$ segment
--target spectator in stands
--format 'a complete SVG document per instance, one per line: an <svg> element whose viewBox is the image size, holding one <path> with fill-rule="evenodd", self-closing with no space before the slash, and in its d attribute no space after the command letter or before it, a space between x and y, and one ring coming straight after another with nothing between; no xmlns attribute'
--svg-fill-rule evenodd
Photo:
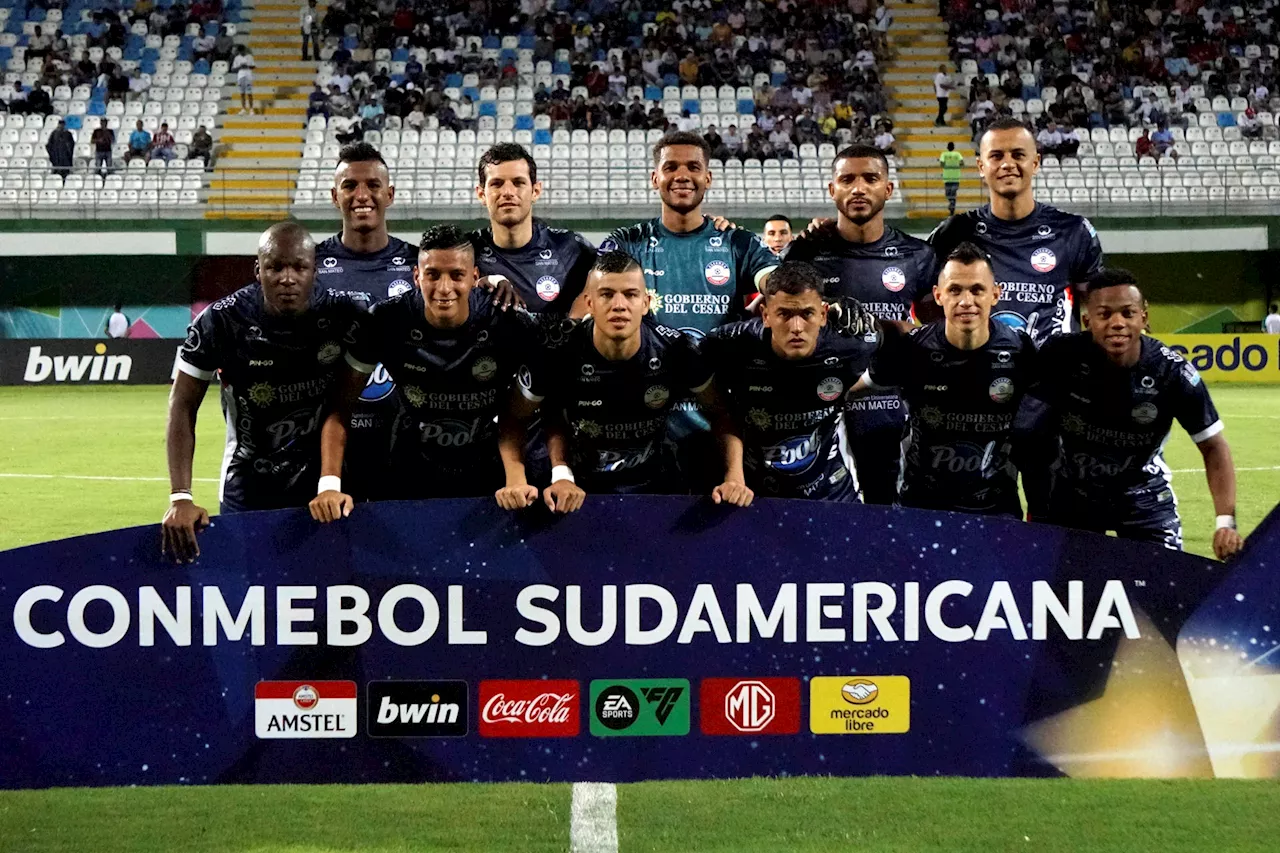
<svg viewBox="0 0 1280 853"><path fill-rule="evenodd" d="M888 46L887 41L887 36L893 21L893 16L884 0L878 0L873 16L873 31L875 35L875 46L877 50L886 51Z"/></svg>
<svg viewBox="0 0 1280 853"><path fill-rule="evenodd" d="M188 158L202 160L207 168L211 165L213 138L202 124L197 129L188 148Z"/></svg>
<svg viewBox="0 0 1280 853"><path fill-rule="evenodd" d="M1137 158L1148 157L1159 160L1159 155L1156 150L1147 128L1143 128L1140 136L1134 142L1134 153Z"/></svg>
<svg viewBox="0 0 1280 853"><path fill-rule="evenodd" d="M989 95L985 94L985 89L979 100L970 102L970 124L973 138L978 138L988 123L996 116L996 107Z"/></svg>
<svg viewBox="0 0 1280 853"><path fill-rule="evenodd" d="M352 99L342 91L339 85L335 83L330 85L330 93L328 99L328 117L355 117L355 105Z"/></svg>
<svg viewBox="0 0 1280 853"><path fill-rule="evenodd" d="M46 148L53 173L64 178L69 175L74 164L74 155L75 141L65 122L60 120L56 128L50 135Z"/></svg>
<svg viewBox="0 0 1280 853"><path fill-rule="evenodd" d="M94 151L94 165L100 175L104 176L113 169L112 152L115 141L115 132L104 123L98 126L91 135L90 143Z"/></svg>
<svg viewBox="0 0 1280 853"><path fill-rule="evenodd" d="M53 41L52 37L44 33L43 28L38 25L35 26L33 35L29 38L25 56L28 60L37 58L43 59L49 55L51 45Z"/></svg>
<svg viewBox="0 0 1280 853"><path fill-rule="evenodd" d="M122 304L118 302L114 305L113 311L109 317L105 329L107 336L112 339L120 339L129 337L130 329L129 320L123 311Z"/></svg>
<svg viewBox="0 0 1280 853"><path fill-rule="evenodd" d="M197 62L202 61L206 61L211 62L215 60L214 52L216 44L216 36L203 32L195 38L192 44L193 59Z"/></svg>
<svg viewBox="0 0 1280 853"><path fill-rule="evenodd" d="M310 61L311 52L313 51L317 62L320 58L320 46L319 39L320 27L319 14L316 0L308 0L307 4L301 7L299 18L302 42L302 62Z"/></svg>
<svg viewBox="0 0 1280 853"><path fill-rule="evenodd" d="M1173 148L1174 144L1174 138L1171 131L1166 124L1161 124L1151 138L1154 149L1154 153L1157 158L1163 156Z"/></svg>
<svg viewBox="0 0 1280 853"><path fill-rule="evenodd" d="M939 65L933 80L938 109L934 124L939 127L945 126L946 122L949 98L951 91L956 87L947 70L945 65Z"/></svg>
<svg viewBox="0 0 1280 853"><path fill-rule="evenodd" d="M1262 131L1262 127L1257 118L1256 113L1253 107L1249 107L1244 112L1241 118L1237 123L1242 135L1246 139L1257 139L1261 137Z"/></svg>
<svg viewBox="0 0 1280 853"><path fill-rule="evenodd" d="M328 97L318 82L316 83L308 99L308 108L306 116L308 120L315 115L322 115L327 119L329 116L329 110Z"/></svg>
<svg viewBox="0 0 1280 853"><path fill-rule="evenodd" d="M365 102L360 109L361 127L362 131L375 130L381 130L385 120L385 112L383 106L375 97Z"/></svg>
<svg viewBox="0 0 1280 853"><path fill-rule="evenodd" d="M160 128L151 141L148 161L158 157L167 163L175 157L175 140L170 130L167 122L162 122Z"/></svg>
<svg viewBox="0 0 1280 853"><path fill-rule="evenodd" d="M774 214L765 222L762 240L767 247L776 255L781 255L790 244L793 238L792 224L790 219L786 216L781 214Z"/></svg>
<svg viewBox="0 0 1280 853"><path fill-rule="evenodd" d="M1063 136L1055 122L1051 120L1045 128L1040 131L1036 138L1037 144L1041 157L1052 155L1060 159L1062 150Z"/></svg>
<svg viewBox="0 0 1280 853"><path fill-rule="evenodd" d="M944 185L944 192L949 206L949 215L955 215L958 192L962 176L961 170L964 163L963 156L955 150L955 143L949 141L944 152L939 155L939 162L942 168L942 174Z"/></svg>
<svg viewBox="0 0 1280 853"><path fill-rule="evenodd" d="M129 146L125 156L126 163L140 157L146 159L151 143L151 134L145 130L142 120L138 118L135 128L131 133L128 141Z"/></svg>
<svg viewBox="0 0 1280 853"><path fill-rule="evenodd" d="M894 136L887 125L883 123L879 125L879 131L873 141L873 145L889 158L893 158L896 153L895 148L896 140Z"/></svg>
<svg viewBox="0 0 1280 853"><path fill-rule="evenodd" d="M232 62L231 68L236 74L237 85L241 96L242 112L254 114L253 85L253 74L255 66L254 57L245 45L241 44L236 47L236 55Z"/></svg>
<svg viewBox="0 0 1280 853"><path fill-rule="evenodd" d="M216 61L224 61L231 62L236 45L234 39L226 27L224 26L219 32L215 40L213 51L213 59Z"/></svg>
<svg viewBox="0 0 1280 853"><path fill-rule="evenodd" d="M46 116L51 115L54 111L51 97L47 91L41 86L34 86L27 95L26 102L26 111L29 113L34 113Z"/></svg>

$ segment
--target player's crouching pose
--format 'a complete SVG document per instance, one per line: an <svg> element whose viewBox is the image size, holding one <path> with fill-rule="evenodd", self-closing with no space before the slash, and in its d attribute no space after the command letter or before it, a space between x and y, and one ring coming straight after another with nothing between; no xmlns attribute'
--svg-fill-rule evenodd
<svg viewBox="0 0 1280 853"><path fill-rule="evenodd" d="M519 416L527 419L542 405L554 475L543 499L554 512L572 512L582 506L586 493L679 493L685 491L661 453L669 411L676 402L692 394L710 413L724 458L725 480L712 490L713 501L748 506L754 495L745 483L742 466L742 443L712 387L712 370L687 335L653 321L642 268L631 255L617 250L601 253L589 277L586 291L590 316L555 346L547 346L521 376L520 389L526 402ZM524 477L520 457L524 439L519 417L505 421L500 444L510 486Z"/></svg>
<svg viewBox="0 0 1280 853"><path fill-rule="evenodd" d="M170 395L167 448L171 487L170 506L162 522L163 549L179 561L190 561L199 554L195 533L209 524L208 512L193 502L191 488L197 412L215 372L220 374L222 405L228 428L220 488L221 512L303 507L313 495L319 471L321 423L343 353L343 342L364 306L346 296L315 290L315 243L306 230L295 222L283 222L270 227L260 238L256 268L258 281L211 305L192 324L178 358L178 372Z"/></svg>
<svg viewBox="0 0 1280 853"><path fill-rule="evenodd" d="M1157 543L1173 549L1182 549L1181 525L1169 469L1162 455L1174 419L1188 432L1202 455L1217 519L1213 542L1214 553L1222 560L1236 554L1243 544L1235 523L1236 476L1222 423L1197 369L1159 341L1143 334L1149 315L1135 276L1122 269L1107 269L1092 276L1087 283L1084 332L1052 337L1041 346L1039 378L1022 403L1017 428L1049 433L1057 447L1047 514L1032 514L1034 520L1101 532L1114 530L1119 537Z"/></svg>
<svg viewBox="0 0 1280 853"><path fill-rule="evenodd" d="M349 514L354 501L342 491L340 477L347 432L346 419L375 364L382 363L400 391L403 407L393 431L388 496L400 499L483 496L503 488L503 470L498 457L496 418L509 399L516 370L538 344L534 317L521 309L502 311L477 284L475 249L469 238L455 226L441 224L423 234L414 275L416 288L375 305L348 337L347 365L339 382L337 404L323 426L322 471L319 492L309 506L314 518L325 523Z"/></svg>
<svg viewBox="0 0 1280 853"><path fill-rule="evenodd" d="M805 262L789 261L774 271L763 285L764 304L761 318L714 328L701 345L743 437L747 484L756 492L767 496L839 501L859 501L859 482L846 435L845 394L863 373L877 345L876 318L851 299L841 309L859 312L849 333L837 332L828 322L829 307L823 300L823 278L816 268Z"/></svg>

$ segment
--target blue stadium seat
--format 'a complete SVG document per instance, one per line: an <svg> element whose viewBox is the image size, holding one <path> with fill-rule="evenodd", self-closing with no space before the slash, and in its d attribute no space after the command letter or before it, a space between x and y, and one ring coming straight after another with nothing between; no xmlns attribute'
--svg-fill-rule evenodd
<svg viewBox="0 0 1280 853"><path fill-rule="evenodd" d="M1217 115L1217 124L1219 128L1235 127L1236 123L1235 116L1230 112L1219 112Z"/></svg>
<svg viewBox="0 0 1280 853"><path fill-rule="evenodd" d="M520 34L519 41L519 49L526 50L533 50L536 46L536 37L532 34L528 33Z"/></svg>
<svg viewBox="0 0 1280 853"><path fill-rule="evenodd" d="M207 36L217 36L219 28L218 22L214 21L210 21L205 24L204 29L204 34Z"/></svg>
<svg viewBox="0 0 1280 853"><path fill-rule="evenodd" d="M530 114L516 115L514 129L517 130L534 130L533 116Z"/></svg>
<svg viewBox="0 0 1280 853"><path fill-rule="evenodd" d="M737 101L737 112L740 114L754 114L754 101L750 99L741 99Z"/></svg>
<svg viewBox="0 0 1280 853"><path fill-rule="evenodd" d="M78 115L67 115L65 118L67 128L73 130L78 130L82 128L82 118Z"/></svg>
<svg viewBox="0 0 1280 853"><path fill-rule="evenodd" d="M501 46L501 39L495 35L488 35L483 38L482 45L483 49L499 49Z"/></svg>
<svg viewBox="0 0 1280 853"><path fill-rule="evenodd" d="M690 115L699 114L700 112L701 104L698 99L687 99L682 102L682 110L687 111Z"/></svg>
<svg viewBox="0 0 1280 853"><path fill-rule="evenodd" d="M643 96L645 100L654 101L660 101L662 98L662 91L660 87L650 85L645 88Z"/></svg>
<svg viewBox="0 0 1280 853"><path fill-rule="evenodd" d="M87 109L87 114L95 116L102 116L106 115L106 106L104 102L99 100L94 100L89 102Z"/></svg>
<svg viewBox="0 0 1280 853"><path fill-rule="evenodd" d="M776 72L771 74L770 85L775 86L779 86L786 82L787 75L782 72Z"/></svg>
<svg viewBox="0 0 1280 853"><path fill-rule="evenodd" d="M392 62L406 62L409 60L410 54L407 48L398 48L393 51L392 58Z"/></svg>
<svg viewBox="0 0 1280 853"><path fill-rule="evenodd" d="M351 51L356 50L359 46L359 39L354 36L348 36L343 39L342 43L344 48Z"/></svg>
<svg viewBox="0 0 1280 853"><path fill-rule="evenodd" d="M550 130L546 129L534 130L534 145L552 145L552 134Z"/></svg>
<svg viewBox="0 0 1280 853"><path fill-rule="evenodd" d="M553 73L558 75L563 74L571 74L572 69L570 63L566 62L555 62L553 65Z"/></svg>
<svg viewBox="0 0 1280 853"><path fill-rule="evenodd" d="M461 90L461 94L465 96L469 96L473 102L477 102L480 100L479 87L466 87Z"/></svg>
<svg viewBox="0 0 1280 853"><path fill-rule="evenodd" d="M446 76L445 81L445 88L461 88L463 80L463 75L459 73L453 73Z"/></svg>
<svg viewBox="0 0 1280 853"><path fill-rule="evenodd" d="M493 101L481 101L478 105L477 116L497 116L497 103Z"/></svg>
<svg viewBox="0 0 1280 853"><path fill-rule="evenodd" d="M209 61L206 59L201 59L194 64L192 73L199 74L205 74L207 75L211 73L211 67Z"/></svg>

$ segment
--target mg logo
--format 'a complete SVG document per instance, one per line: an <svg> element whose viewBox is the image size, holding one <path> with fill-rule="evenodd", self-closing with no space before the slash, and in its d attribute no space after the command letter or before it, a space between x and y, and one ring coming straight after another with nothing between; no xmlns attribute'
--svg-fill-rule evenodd
<svg viewBox="0 0 1280 853"><path fill-rule="evenodd" d="M737 682L726 695L724 702L724 711L726 719L738 730L744 732L758 732L764 730L775 717L777 704L775 694L761 681L750 680Z"/></svg>

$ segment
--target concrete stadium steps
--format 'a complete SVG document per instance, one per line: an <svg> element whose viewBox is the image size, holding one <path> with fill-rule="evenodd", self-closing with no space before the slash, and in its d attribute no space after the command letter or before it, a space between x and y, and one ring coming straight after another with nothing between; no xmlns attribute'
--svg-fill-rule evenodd
<svg viewBox="0 0 1280 853"><path fill-rule="evenodd" d="M903 0L887 0L894 19L888 35L892 56L881 74L891 105L900 164L898 186L907 203L907 218L941 218L948 214L938 157L950 141L965 159L965 173L957 197L957 211L981 205L987 199L984 186L976 174L976 157L961 107L953 96L947 127L934 127L937 109L932 80L938 66L945 65L951 70L946 24L936 13L937 7L930 3L910 3Z"/></svg>
<svg viewBox="0 0 1280 853"><path fill-rule="evenodd" d="M223 109L227 116L220 122L218 142L225 147L207 193L206 217L235 219L278 218L288 215L305 137L305 114L320 60L302 61L298 18L300 2L270 2L258 2L244 8L245 21L240 28L243 38L255 57L254 96L256 115L240 115L240 93L233 80L223 89ZM320 3L316 11L322 17L328 4Z"/></svg>

